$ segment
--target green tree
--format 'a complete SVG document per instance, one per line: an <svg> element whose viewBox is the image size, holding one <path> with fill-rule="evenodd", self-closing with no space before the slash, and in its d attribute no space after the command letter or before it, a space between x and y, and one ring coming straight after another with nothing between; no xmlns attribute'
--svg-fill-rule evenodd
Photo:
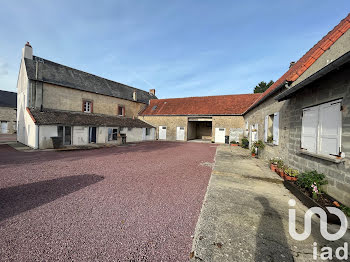
<svg viewBox="0 0 350 262"><path fill-rule="evenodd" d="M261 81L256 87L255 86L254 93L262 93L268 89L273 83L274 85L274 81L271 80L269 83L266 83L265 81Z"/></svg>

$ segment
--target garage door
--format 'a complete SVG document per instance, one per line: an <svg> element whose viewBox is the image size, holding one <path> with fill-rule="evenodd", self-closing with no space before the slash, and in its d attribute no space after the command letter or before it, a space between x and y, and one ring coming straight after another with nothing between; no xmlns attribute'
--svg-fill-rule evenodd
<svg viewBox="0 0 350 262"><path fill-rule="evenodd" d="M185 128L183 127L177 127L177 138L175 139L183 141L185 140Z"/></svg>
<svg viewBox="0 0 350 262"><path fill-rule="evenodd" d="M0 133L4 134L8 133L8 122L4 121L1 121L1 128Z"/></svg>
<svg viewBox="0 0 350 262"><path fill-rule="evenodd" d="M225 143L225 128L215 128L215 143Z"/></svg>
<svg viewBox="0 0 350 262"><path fill-rule="evenodd" d="M162 140L166 140L166 135L167 127L165 126L159 126L159 139Z"/></svg>

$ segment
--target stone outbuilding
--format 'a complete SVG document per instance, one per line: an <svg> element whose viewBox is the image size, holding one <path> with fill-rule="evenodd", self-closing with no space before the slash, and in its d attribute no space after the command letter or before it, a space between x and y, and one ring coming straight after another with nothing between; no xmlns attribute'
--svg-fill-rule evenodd
<svg viewBox="0 0 350 262"><path fill-rule="evenodd" d="M0 130L0 134L12 134L16 133L17 127L16 117L17 103L17 93L13 92L5 91L0 90L0 125L1 123Z"/></svg>

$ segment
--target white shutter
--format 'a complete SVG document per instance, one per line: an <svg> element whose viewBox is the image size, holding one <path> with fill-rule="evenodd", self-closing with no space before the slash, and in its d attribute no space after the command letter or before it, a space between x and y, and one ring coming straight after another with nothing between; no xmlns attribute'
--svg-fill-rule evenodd
<svg viewBox="0 0 350 262"><path fill-rule="evenodd" d="M265 124L264 137L264 141L267 142L268 134L268 122L269 116L265 116Z"/></svg>
<svg viewBox="0 0 350 262"><path fill-rule="evenodd" d="M278 145L279 143L279 112L275 113L274 112L273 127L273 144Z"/></svg>
<svg viewBox="0 0 350 262"><path fill-rule="evenodd" d="M301 147L301 148L305 149L310 152L316 153L317 151L317 145L318 129L319 107L320 106L315 106L317 107L311 107L303 110L302 126Z"/></svg>
<svg viewBox="0 0 350 262"><path fill-rule="evenodd" d="M318 153L326 155L339 155L340 151L340 147L341 131L341 101L336 101L325 104L320 105L319 114L319 148Z"/></svg>

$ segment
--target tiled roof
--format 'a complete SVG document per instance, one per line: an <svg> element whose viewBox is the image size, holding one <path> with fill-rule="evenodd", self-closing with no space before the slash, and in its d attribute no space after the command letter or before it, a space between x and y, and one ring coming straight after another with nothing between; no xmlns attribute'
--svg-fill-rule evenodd
<svg viewBox="0 0 350 262"><path fill-rule="evenodd" d="M17 108L17 93L13 92L6 91L0 90L0 107L4 107Z"/></svg>
<svg viewBox="0 0 350 262"><path fill-rule="evenodd" d="M151 100L150 104L140 115L240 115L244 113L248 108L261 94L241 94L239 95L226 95L218 96L196 97L179 98L165 99L161 99Z"/></svg>
<svg viewBox="0 0 350 262"><path fill-rule="evenodd" d="M287 81L288 82L293 82L297 80L313 63L343 35L346 31L350 29L350 13L348 16L341 21L338 25L325 36L306 53L281 77L268 89L263 93L262 93L260 98L252 105L249 107L248 111L260 103L270 94L275 90L282 84Z"/></svg>
<svg viewBox="0 0 350 262"><path fill-rule="evenodd" d="M133 92L136 91L137 97L137 101L143 103L148 104L150 99L156 99L156 96L152 95L148 92L100 77L72 68L41 58L33 56L33 60L25 58L25 64L28 78L32 80L36 80L36 60L41 62L38 62L38 80L44 82L57 85L80 90L98 94L120 98L133 101Z"/></svg>
<svg viewBox="0 0 350 262"><path fill-rule="evenodd" d="M44 110L28 108L27 110L31 116L34 122L38 125L60 125L83 126L88 126L92 125L97 126L125 127L135 127L139 128L146 127L153 127L139 119L135 119L123 117L98 114L92 114L88 113L67 111L63 111L48 109L44 109Z"/></svg>

